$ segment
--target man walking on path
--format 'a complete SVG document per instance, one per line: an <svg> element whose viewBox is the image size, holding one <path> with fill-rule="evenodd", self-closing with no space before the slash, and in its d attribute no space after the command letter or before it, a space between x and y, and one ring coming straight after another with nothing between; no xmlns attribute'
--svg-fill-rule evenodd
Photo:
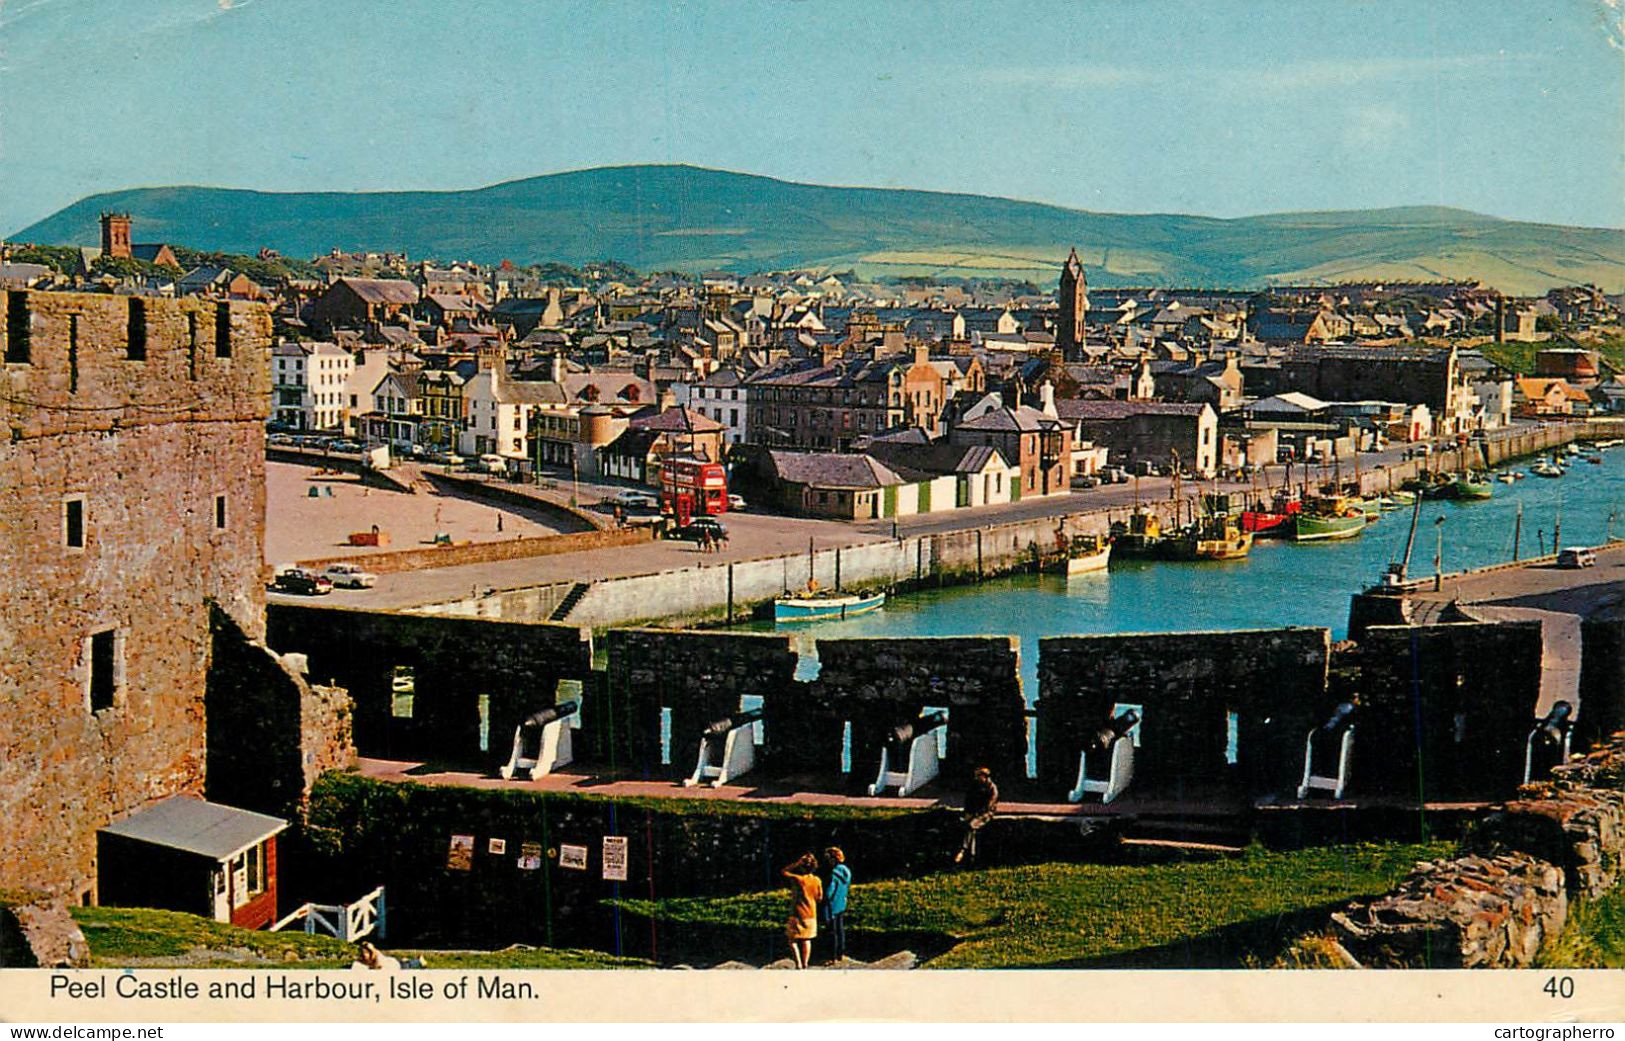
<svg viewBox="0 0 1625 1041"><path fill-rule="evenodd" d="M977 837L979 830L992 820L997 811L998 801L998 788L992 780L990 769L984 766L975 770L971 787L965 797L962 819L965 829L960 849L954 854L953 863L962 864L975 861L977 852Z"/></svg>
<svg viewBox="0 0 1625 1041"><path fill-rule="evenodd" d="M822 907L824 923L829 928L831 943L830 962L841 962L846 956L845 916L852 877L850 868L846 865L844 853L839 847L830 847L825 852L825 866L827 873Z"/></svg>

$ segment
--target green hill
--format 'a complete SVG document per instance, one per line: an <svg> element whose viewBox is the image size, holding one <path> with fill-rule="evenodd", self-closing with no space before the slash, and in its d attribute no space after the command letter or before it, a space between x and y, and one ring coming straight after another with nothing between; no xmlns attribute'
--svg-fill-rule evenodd
<svg viewBox="0 0 1625 1041"><path fill-rule="evenodd" d="M95 245L100 211L130 211L138 241L166 241L204 250L250 254L267 245L289 256L308 257L334 248L405 251L414 258L581 262L612 257L644 270L855 268L864 274L1007 275L1051 281L1068 248L1076 244L1094 283L1250 286L1290 281L1415 280L1477 277L1510 293L1533 293L1560 284L1595 282L1611 292L1625 290L1625 232L1508 221L1454 209L1431 207L1270 215L1226 220L1178 215L1113 215L993 197L909 190L827 187L686 166L626 166L559 173L459 192L278 193L195 187L141 188L90 196L11 236L15 241Z"/></svg>

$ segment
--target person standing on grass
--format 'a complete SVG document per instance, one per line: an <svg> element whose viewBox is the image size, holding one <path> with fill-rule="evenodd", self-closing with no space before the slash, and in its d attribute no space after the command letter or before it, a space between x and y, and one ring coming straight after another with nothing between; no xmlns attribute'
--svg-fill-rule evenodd
<svg viewBox="0 0 1625 1041"><path fill-rule="evenodd" d="M961 845L953 858L953 863L962 864L975 861L977 853L977 833L996 815L998 804L998 789L991 777L991 771L984 766L976 769L973 775L972 784L965 797L962 818L965 830Z"/></svg>
<svg viewBox="0 0 1625 1041"><path fill-rule="evenodd" d="M823 921L829 930L831 942L830 962L838 962L846 958L846 943L845 918L852 876L851 871L845 862L844 852L838 847L830 847L825 851L824 860L827 880L824 884L824 898L821 906Z"/></svg>
<svg viewBox="0 0 1625 1041"><path fill-rule="evenodd" d="M806 969L810 962L812 940L817 936L817 909L824 896L822 883L816 873L819 864L815 855L809 852L782 870L781 876L787 880L792 894L792 905L786 925L786 932L796 969Z"/></svg>

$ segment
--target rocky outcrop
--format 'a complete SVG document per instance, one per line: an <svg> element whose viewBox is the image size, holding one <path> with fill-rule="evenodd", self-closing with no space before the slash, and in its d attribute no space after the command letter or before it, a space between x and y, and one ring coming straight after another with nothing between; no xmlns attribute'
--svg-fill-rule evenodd
<svg viewBox="0 0 1625 1041"><path fill-rule="evenodd" d="M65 905L59 901L43 900L0 908L0 968L83 968L89 965L90 953L87 941Z"/></svg>

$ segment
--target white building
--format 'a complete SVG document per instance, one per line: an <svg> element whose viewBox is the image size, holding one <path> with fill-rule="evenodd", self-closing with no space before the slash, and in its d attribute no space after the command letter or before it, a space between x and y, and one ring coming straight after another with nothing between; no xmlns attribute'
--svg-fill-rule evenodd
<svg viewBox="0 0 1625 1041"><path fill-rule="evenodd" d="M532 415L540 410L560 411L566 403L559 398L560 386L555 382L515 381L506 376L503 364L499 363L482 367L463 387L467 419L460 446L463 453L469 455L495 454L511 460L523 461L528 459L527 436Z"/></svg>
<svg viewBox="0 0 1625 1041"><path fill-rule="evenodd" d="M745 440L749 387L733 369L719 369L703 381L696 383L674 384L674 390L679 407L687 407L722 424L725 444L738 444Z"/></svg>
<svg viewBox="0 0 1625 1041"><path fill-rule="evenodd" d="M325 342L305 343L285 342L274 346L272 355L273 413L275 422L289 428L299 430L342 431L350 413L349 392L354 363L350 354L334 344Z"/></svg>
<svg viewBox="0 0 1625 1041"><path fill-rule="evenodd" d="M1483 429L1498 429L1510 425L1513 412L1514 398L1514 383L1510 380L1490 380L1471 382L1471 391L1478 401L1479 416Z"/></svg>

